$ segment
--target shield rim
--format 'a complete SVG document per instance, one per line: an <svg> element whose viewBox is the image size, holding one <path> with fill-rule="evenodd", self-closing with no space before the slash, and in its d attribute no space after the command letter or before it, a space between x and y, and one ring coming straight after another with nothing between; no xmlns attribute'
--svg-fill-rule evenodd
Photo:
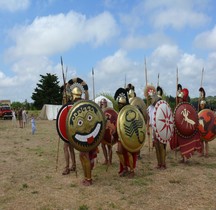
<svg viewBox="0 0 216 210"><path fill-rule="evenodd" d="M146 123L147 113L147 106L143 100L139 97L135 96L137 97L132 98L130 102L130 105L137 107L137 105L136 104L132 104L137 101L140 102L142 101L144 105L145 112L143 114L143 108L142 110L138 109L142 114L144 118L144 119Z"/></svg>
<svg viewBox="0 0 216 210"><path fill-rule="evenodd" d="M153 127L154 131L155 129L156 136L159 141L164 144L166 144L173 138L174 132L174 116L170 106L165 100L159 100L155 105L154 113L153 122L154 120ZM163 140L159 134L158 130L157 129L156 122L157 124L156 118L156 114L159 107L162 103L166 104L170 111L172 115L173 121L173 127L172 131L173 130L171 135L170 136L167 140Z"/></svg>
<svg viewBox="0 0 216 210"><path fill-rule="evenodd" d="M206 110L210 110L210 112L212 112L214 116L214 118L216 118L216 114L214 113L215 112L210 109L205 108L205 109L199 111L198 113L198 117L199 119L199 115L200 113L205 111ZM216 132L213 138L212 136L212 138L207 140L207 139L202 138L202 140L206 141L204 142L209 142L215 139L216 137ZM199 131L201 136L202 137L203 137L201 132ZM199 130L199 128L197 129Z"/></svg>
<svg viewBox="0 0 216 210"><path fill-rule="evenodd" d="M105 107L107 108L104 108L103 112L104 114L106 110L111 110L115 112L117 116L116 121L117 121L118 117L118 113L114 108L110 107ZM112 146L116 144L117 142L117 141L112 143L111 141L111 143L106 141L107 140L102 139L101 142L108 145L112 145ZM117 122L116 123L116 132L117 130ZM105 131L104 134L105 136Z"/></svg>
<svg viewBox="0 0 216 210"><path fill-rule="evenodd" d="M61 115L65 109L66 107L70 106L70 108L67 114L68 114L71 108L72 108L72 104L65 104L64 106L63 104L59 111L57 115L56 122L56 126L57 132L59 136L61 139L62 140L67 143L69 143L68 137L67 139L64 135L63 135L59 125L60 123ZM66 127L66 118L65 120L65 129ZM67 119L67 116L66 117ZM66 132L66 129L65 130ZM67 132L66 133L67 135Z"/></svg>
<svg viewBox="0 0 216 210"><path fill-rule="evenodd" d="M132 153L137 152L142 148L145 142L146 134L145 132L146 132L146 128L144 133L144 138L143 142L137 149L131 150L131 148L126 145L122 139L121 135L120 126L120 122L119 117L120 119L121 115L126 108L127 110L127 107L132 107L132 109L136 110L140 115L143 120L144 125L145 125L145 121L143 116L142 114L135 106L128 104L129 105L125 105L120 111L118 115L117 124L117 130L120 142L121 142L124 148L128 151ZM145 126L144 127L145 129Z"/></svg>
<svg viewBox="0 0 216 210"><path fill-rule="evenodd" d="M176 126L175 115L176 115L176 111L178 107L184 104L188 104L192 106L191 107L194 109L197 114L197 116L199 115L198 114L195 108L191 103L187 102L182 102L180 103L176 106L176 107L174 111L174 121L175 129L177 133L177 134L183 138L188 139L194 136L195 136L195 135L198 131L198 124L197 122L197 127L193 133L194 134L192 134L188 136L181 134ZM198 119L198 117L196 118Z"/></svg>
<svg viewBox="0 0 216 210"><path fill-rule="evenodd" d="M94 144L94 147L85 147L84 149L77 147L77 144L76 144L68 137L68 139L72 146L77 150L81 152L88 152L96 148L97 148L97 147L101 142L103 135L104 137L105 127L105 118L103 113L101 109L98 104L97 104L93 101L87 99L84 99L80 100L74 103L72 108L69 111L67 115L66 124L66 130L67 134L69 137L68 131L69 133L67 125L69 120L70 113L73 112L74 109L82 103L88 103L93 105L97 107L98 110L101 114L102 118L102 123L103 121L102 125L104 125L104 126L101 132L102 132L100 136L102 137Z"/></svg>

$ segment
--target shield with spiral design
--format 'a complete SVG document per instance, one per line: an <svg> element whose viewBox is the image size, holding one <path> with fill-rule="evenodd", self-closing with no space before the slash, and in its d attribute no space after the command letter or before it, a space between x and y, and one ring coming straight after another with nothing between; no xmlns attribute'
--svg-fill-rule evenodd
<svg viewBox="0 0 216 210"><path fill-rule="evenodd" d="M213 140L216 136L216 116L214 112L212 110L208 109L203 109L198 113L199 121L198 129L201 135L202 140L209 141Z"/></svg>
<svg viewBox="0 0 216 210"><path fill-rule="evenodd" d="M153 121L153 128L155 132L157 138L161 143L165 144L170 141L173 135L174 131L174 120L172 111L169 105L166 101L162 100L159 100L155 105Z"/></svg>
<svg viewBox="0 0 216 210"><path fill-rule="evenodd" d="M176 130L178 134L179 135L184 138L190 138L195 135L198 130L198 114L195 109L194 106L187 102L180 102L176 107L174 111L174 121Z"/></svg>
<svg viewBox="0 0 216 210"><path fill-rule="evenodd" d="M70 110L67 116L66 125L67 136L69 141L73 146L76 149L82 152L88 152L96 148L100 143L104 135L105 129L105 120L104 115L102 111L98 105L94 102L89 100L81 100L76 102Z"/></svg>
<svg viewBox="0 0 216 210"><path fill-rule="evenodd" d="M117 124L117 130L119 137L120 140L124 148L130 152L138 152L142 147L145 141L145 122L143 116L139 110L134 106L130 105L125 105L120 111L118 115Z"/></svg>
<svg viewBox="0 0 216 210"><path fill-rule="evenodd" d="M66 104L62 106L57 115L56 123L56 127L59 137L65 142L69 143L69 142L66 131L66 121L67 115L72 106L71 104Z"/></svg>

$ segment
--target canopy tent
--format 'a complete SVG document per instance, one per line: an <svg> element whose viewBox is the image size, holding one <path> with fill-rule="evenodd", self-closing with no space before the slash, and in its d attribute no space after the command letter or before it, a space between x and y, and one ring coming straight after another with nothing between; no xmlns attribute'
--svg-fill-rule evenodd
<svg viewBox="0 0 216 210"><path fill-rule="evenodd" d="M39 119L48 120L56 120L57 116L57 115L59 111L62 106L63 105L56 105L48 104L44 104L38 117Z"/></svg>
<svg viewBox="0 0 216 210"><path fill-rule="evenodd" d="M106 96L101 95L101 96L96 97L94 101L95 101L95 104L96 102L99 106L101 104L99 104L102 99L106 99L107 101L107 106L113 108L113 104L112 101L105 97Z"/></svg>

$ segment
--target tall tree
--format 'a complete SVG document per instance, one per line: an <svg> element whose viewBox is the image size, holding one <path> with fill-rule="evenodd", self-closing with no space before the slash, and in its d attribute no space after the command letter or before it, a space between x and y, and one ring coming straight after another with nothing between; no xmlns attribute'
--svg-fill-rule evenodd
<svg viewBox="0 0 216 210"><path fill-rule="evenodd" d="M37 86L34 91L34 92L31 97L34 102L34 106L38 109L40 109L42 108L44 104L61 104L62 97L61 90L60 86L59 85L58 77L49 73L45 74L47 75L40 75L41 78L37 84Z"/></svg>

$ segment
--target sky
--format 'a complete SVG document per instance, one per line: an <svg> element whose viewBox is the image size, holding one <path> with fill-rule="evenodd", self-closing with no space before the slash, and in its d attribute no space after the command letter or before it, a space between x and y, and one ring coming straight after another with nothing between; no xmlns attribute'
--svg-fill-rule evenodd
<svg viewBox="0 0 216 210"><path fill-rule="evenodd" d="M216 4L213 0L132 0L0 0L0 100L8 99L12 102L33 102L32 95L42 75L54 74L58 77L59 85L63 85L61 56L63 61L63 69L67 81L78 76L88 84L90 99L102 93L106 93L114 96L116 90L130 83L134 85L137 96L143 98L146 82L155 86L160 85L166 95L175 97L177 80L185 88L189 90L189 97L199 97L199 87L203 86L207 96L216 96L215 81L216 77ZM94 75L91 74L94 69Z"/></svg>

